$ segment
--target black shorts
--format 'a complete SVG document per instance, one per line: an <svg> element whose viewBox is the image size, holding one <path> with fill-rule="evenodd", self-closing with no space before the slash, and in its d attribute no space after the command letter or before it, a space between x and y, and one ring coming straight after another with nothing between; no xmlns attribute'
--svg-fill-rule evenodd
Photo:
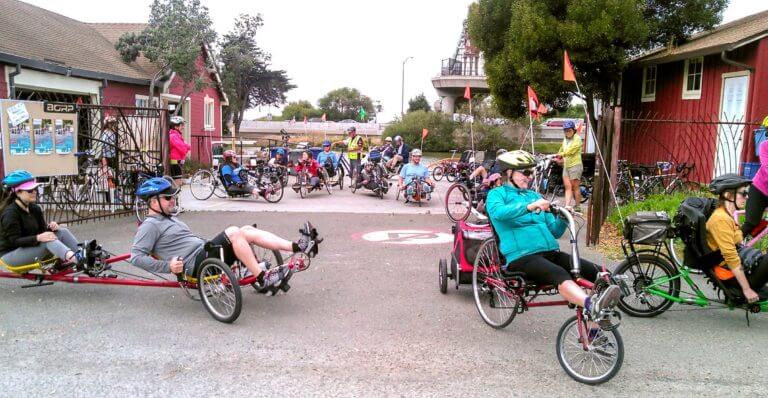
<svg viewBox="0 0 768 398"><path fill-rule="evenodd" d="M177 178L182 176L182 168L181 164L176 163L178 164L170 164L170 170L169 170L171 177Z"/></svg>
<svg viewBox="0 0 768 398"><path fill-rule="evenodd" d="M204 250L200 250L195 259L195 269L197 269L204 260L208 258L213 258L222 259L224 263L230 265L237 261L237 258L233 250L231 242L225 232L223 231L208 241L214 246L221 246L221 248L213 248L209 253ZM223 259L220 257L223 253Z"/></svg>
<svg viewBox="0 0 768 398"><path fill-rule="evenodd" d="M251 195L255 187L249 184L233 184L226 188L229 194L242 195Z"/></svg>
<svg viewBox="0 0 768 398"><path fill-rule="evenodd" d="M570 273L571 265L571 255L558 251L548 251L522 257L512 262L508 266L508 271L513 271L524 272L526 275L526 279L534 282L541 286L546 285L560 286L563 282L574 279ZM584 279L595 282L599 268L593 262L582 259L580 261L581 275Z"/></svg>

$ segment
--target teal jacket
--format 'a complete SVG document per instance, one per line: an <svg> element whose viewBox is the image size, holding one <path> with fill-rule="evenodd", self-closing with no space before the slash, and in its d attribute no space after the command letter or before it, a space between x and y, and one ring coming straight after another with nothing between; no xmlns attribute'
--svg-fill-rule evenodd
<svg viewBox="0 0 768 398"><path fill-rule="evenodd" d="M530 212L526 209L527 205L541 198L541 195L534 191L526 189L519 189L509 184L490 190L486 202L486 208L492 223L500 239L500 250L507 260L507 264L524 256L548 251L559 250L557 239L566 231L567 223L548 212Z"/></svg>

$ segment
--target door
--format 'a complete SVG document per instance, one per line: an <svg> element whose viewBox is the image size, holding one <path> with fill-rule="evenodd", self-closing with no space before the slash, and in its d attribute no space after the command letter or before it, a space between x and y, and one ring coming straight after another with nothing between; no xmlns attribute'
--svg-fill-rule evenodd
<svg viewBox="0 0 768 398"><path fill-rule="evenodd" d="M746 114L749 82L749 71L722 74L723 78L720 106L720 123L718 128L715 163L715 168L713 172L713 177L727 173L738 173L742 150L744 130L744 125L735 123L744 123Z"/></svg>

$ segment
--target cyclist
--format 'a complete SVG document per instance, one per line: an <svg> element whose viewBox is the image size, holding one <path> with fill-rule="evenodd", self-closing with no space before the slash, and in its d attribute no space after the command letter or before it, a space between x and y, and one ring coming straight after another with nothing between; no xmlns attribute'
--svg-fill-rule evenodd
<svg viewBox="0 0 768 398"><path fill-rule="evenodd" d="M410 152L410 162L405 164L402 168L399 175L399 189L401 190L405 187L407 187L406 198L413 196L413 187L411 183L414 179L421 178L424 180L422 187L423 192L428 195L430 194L435 186L435 182L429 177L429 171L427 167L420 164L422 153L420 149L415 149Z"/></svg>
<svg viewBox="0 0 768 398"><path fill-rule="evenodd" d="M249 184L243 177L247 175L247 171L240 166L235 151L231 150L226 150L223 154L223 158L224 162L219 170L222 181L228 194L243 195L248 195L259 196L262 192L257 188Z"/></svg>
<svg viewBox="0 0 768 398"><path fill-rule="evenodd" d="M388 161L386 166L390 170L394 170L398 163L408 164L410 159L411 148L403 142L402 137L398 135L394 139L394 154L390 160Z"/></svg>
<svg viewBox="0 0 768 398"><path fill-rule="evenodd" d="M581 203L580 180L582 178L583 168L581 153L582 153L582 139L576 132L576 124L571 120L566 120L563 124L564 138L558 153L559 156L558 163L563 165L563 173L562 177L565 190L565 206L569 208L572 198L575 199L575 207L572 209L577 212L581 212L580 203Z"/></svg>
<svg viewBox="0 0 768 398"><path fill-rule="evenodd" d="M763 213L768 205L768 140L761 143L758 149L759 154L760 166L749 188L749 196L746 203L746 214L745 220L741 227L744 236L751 236L763 217ZM762 122L763 128L768 129L768 115Z"/></svg>
<svg viewBox="0 0 768 398"><path fill-rule="evenodd" d="M268 163L271 166L276 166L287 167L288 161L288 160L285 154L285 150L282 148L277 148L275 153L275 157L271 158Z"/></svg>
<svg viewBox="0 0 768 398"><path fill-rule="evenodd" d="M170 129L169 133L170 149L170 175L173 177L176 184L181 186L182 180L182 166L191 147L192 146L184 141L182 133L185 123L184 117L178 116L174 116L170 118Z"/></svg>
<svg viewBox="0 0 768 398"><path fill-rule="evenodd" d="M366 164L363 167L361 171L361 181L356 188L363 187L370 190L375 190L377 187L374 180L374 169L379 161L381 161L381 152L377 150L372 150L368 155Z"/></svg>
<svg viewBox="0 0 768 398"><path fill-rule="evenodd" d="M559 251L557 239L564 233L567 227L566 223L549 212L550 202L544 199L535 191L528 189L535 164L535 158L527 151L517 150L502 154L496 159L504 173L505 184L489 192L486 203L486 208L492 224L500 239L499 251L506 257L505 270L524 272L527 278L541 285L554 285L565 299L571 303L586 309L593 319L597 319L603 309L614 307L619 302L620 294L619 286L611 285L598 295L588 296L584 291L571 277L571 255ZM580 258L582 277L593 281L597 279L598 267L593 263Z"/></svg>
<svg viewBox="0 0 768 398"><path fill-rule="evenodd" d="M342 141L335 142L334 145L338 145L342 144L346 146L347 150L347 155L349 160L350 174L351 183L355 183L358 181L353 181L355 171L359 172L361 165L362 155L365 145L365 141L362 137L357 135L356 131L356 127L352 126L347 129L349 136L348 138Z"/></svg>
<svg viewBox="0 0 768 398"><path fill-rule="evenodd" d="M330 160L332 166L332 170L334 170L338 167L339 159L336 153L331 151L331 142L328 140L324 140L322 143L322 152L319 153L317 157L317 161L320 165L327 166L327 164Z"/></svg>
<svg viewBox="0 0 768 398"><path fill-rule="evenodd" d="M394 148L392 143L393 141L392 137L386 137L384 141L384 145L383 145L378 148L381 153L382 153L383 159L385 161L389 161L395 154L395 148Z"/></svg>
<svg viewBox="0 0 768 398"><path fill-rule="evenodd" d="M210 255L203 250L206 240L194 234L185 223L173 216L179 189L165 178L157 177L146 181L136 190L136 195L147 202L148 214L146 219L139 227L132 246L130 262L135 266L156 273L192 274L197 266ZM271 250L278 250L290 252L304 252L313 255L317 253L316 237L317 233L310 223L306 222L301 230L301 236L297 241L292 242L252 226L230 226L209 241L214 244L223 247L224 263L231 264L237 259L255 276L260 287L266 287L289 281L291 274L290 269L285 265L269 269L268 264L259 263L250 246L255 245Z"/></svg>
<svg viewBox="0 0 768 398"><path fill-rule="evenodd" d="M296 167L296 172L299 173L306 170L308 172L310 179L308 183L310 187L310 191L320 188L320 179L318 171L320 166L318 162L312 158L311 152L307 150L302 152L301 158L299 162ZM297 193L299 188L298 180L293 188Z"/></svg>
<svg viewBox="0 0 768 398"><path fill-rule="evenodd" d="M713 268L713 275L727 286L740 289L744 297L749 302L757 301L759 297L755 290L762 291L763 295L767 296L765 286L768 281L768 256L761 255L751 267L746 267L742 260L738 249L743 239L742 233L733 217L733 213L737 210L743 209L747 201L748 191L750 180L735 174L726 174L713 179L709 186L712 193L718 195L718 207L709 218L706 224L708 246L714 250L719 250L724 260Z"/></svg>
<svg viewBox="0 0 768 398"><path fill-rule="evenodd" d="M486 164L478 166L469 176L470 181L473 181L477 176L481 176L485 183L490 174L500 173L500 169L497 164L496 159L494 159L487 162L488 168L485 167ZM496 158L497 158L508 150L504 149L498 149L496 152Z"/></svg>
<svg viewBox="0 0 768 398"><path fill-rule="evenodd" d="M61 227L54 221L46 223L42 208L36 203L38 199L38 184L32 174L25 170L14 170L5 177L2 182L8 194L0 210L0 263L7 266L18 266L31 264L49 257L54 256L59 259L65 264L82 263L86 257L84 247L79 249L77 239L68 229Z"/></svg>

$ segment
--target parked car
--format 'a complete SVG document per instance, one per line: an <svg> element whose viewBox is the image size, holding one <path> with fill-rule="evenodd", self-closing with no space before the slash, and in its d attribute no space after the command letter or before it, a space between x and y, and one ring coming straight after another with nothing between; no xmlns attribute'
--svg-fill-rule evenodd
<svg viewBox="0 0 768 398"><path fill-rule="evenodd" d="M345 119L340 121L337 123L342 123L346 124L351 123L357 123L357 121L350 119Z"/></svg>

